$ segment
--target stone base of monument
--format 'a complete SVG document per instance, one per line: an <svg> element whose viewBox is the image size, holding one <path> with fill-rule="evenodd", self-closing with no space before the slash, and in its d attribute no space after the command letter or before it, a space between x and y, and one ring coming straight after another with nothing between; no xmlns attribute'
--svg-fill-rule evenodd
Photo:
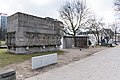
<svg viewBox="0 0 120 80"><path fill-rule="evenodd" d="M36 69L39 68L52 64L57 63L57 53L53 53L55 54L44 55L42 56L32 57L32 69Z"/></svg>
<svg viewBox="0 0 120 80"><path fill-rule="evenodd" d="M16 74L15 70L11 69L7 70L0 70L0 80L16 80Z"/></svg>
<svg viewBox="0 0 120 80"><path fill-rule="evenodd" d="M31 46L33 47L29 47L25 46L27 47L22 47L12 48L8 49L8 52L18 54L28 54L32 53L43 52L54 51L58 51L59 49L59 47L53 46L39 46L35 47Z"/></svg>

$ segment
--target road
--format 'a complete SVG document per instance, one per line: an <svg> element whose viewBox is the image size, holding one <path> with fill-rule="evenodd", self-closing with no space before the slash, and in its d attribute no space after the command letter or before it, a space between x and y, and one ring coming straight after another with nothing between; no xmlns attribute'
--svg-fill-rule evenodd
<svg viewBox="0 0 120 80"><path fill-rule="evenodd" d="M57 68L53 70L46 72L42 74L31 77L26 79L27 80L120 80L120 46L116 46L118 47L111 48L98 52L91 56L81 60L75 62L67 65L60 68Z"/></svg>

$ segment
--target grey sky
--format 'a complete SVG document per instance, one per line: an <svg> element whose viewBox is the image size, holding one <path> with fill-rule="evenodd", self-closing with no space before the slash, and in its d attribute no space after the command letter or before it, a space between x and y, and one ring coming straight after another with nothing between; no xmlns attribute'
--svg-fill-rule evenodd
<svg viewBox="0 0 120 80"><path fill-rule="evenodd" d="M59 14L58 11L61 5L65 3L65 0L0 0L0 12L7 13L9 15L10 15L16 12L22 12L26 13L31 14L42 17L47 17L47 16L55 18L59 19L57 18L59 18ZM103 17L105 22L113 22L114 20L114 18L113 14L114 16L113 5L113 0L87 0L88 5L92 11L96 13L99 17Z"/></svg>
<svg viewBox="0 0 120 80"><path fill-rule="evenodd" d="M88 2L90 6L90 7L97 15L97 16L105 18L104 19L107 23L110 22L114 22L115 20L115 15L116 11L115 13L114 8L113 0L88 0Z"/></svg>

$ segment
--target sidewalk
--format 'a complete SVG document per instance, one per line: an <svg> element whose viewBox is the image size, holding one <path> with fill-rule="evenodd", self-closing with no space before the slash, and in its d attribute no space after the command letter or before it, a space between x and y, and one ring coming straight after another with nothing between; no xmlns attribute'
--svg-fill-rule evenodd
<svg viewBox="0 0 120 80"><path fill-rule="evenodd" d="M120 46L117 46L117 47L104 50L100 52L97 52L100 54L95 53L94 55L89 57L75 62L67 65L60 68L57 68L55 69L42 74L34 76L30 78L26 79L27 80L120 80Z"/></svg>

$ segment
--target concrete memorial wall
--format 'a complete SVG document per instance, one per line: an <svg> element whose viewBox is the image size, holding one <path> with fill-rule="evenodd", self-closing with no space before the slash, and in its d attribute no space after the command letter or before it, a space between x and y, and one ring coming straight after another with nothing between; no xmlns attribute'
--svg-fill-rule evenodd
<svg viewBox="0 0 120 80"><path fill-rule="evenodd" d="M37 52L54 51L59 50L59 45L60 47L61 41L60 43L61 35L62 33L60 28L63 28L63 23L59 21L48 17L44 18L38 17L31 15L18 12L19 13L16 13L8 17L8 24L7 37L7 41L8 51L14 53L18 54L33 53Z"/></svg>
<svg viewBox="0 0 120 80"><path fill-rule="evenodd" d="M54 54L45 55L33 57L32 58L31 62L32 60L32 69L36 69L39 68L53 64L57 63L57 53L52 53Z"/></svg>

